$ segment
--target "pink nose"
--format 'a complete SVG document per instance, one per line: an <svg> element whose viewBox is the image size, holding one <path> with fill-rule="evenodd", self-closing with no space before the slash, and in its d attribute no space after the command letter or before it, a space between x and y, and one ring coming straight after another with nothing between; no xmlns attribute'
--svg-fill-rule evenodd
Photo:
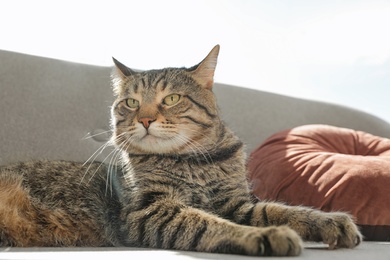
<svg viewBox="0 0 390 260"><path fill-rule="evenodd" d="M142 123L145 128L148 129L151 123L157 119L155 119L147 117L143 117L145 118L141 118L140 117L139 122Z"/></svg>

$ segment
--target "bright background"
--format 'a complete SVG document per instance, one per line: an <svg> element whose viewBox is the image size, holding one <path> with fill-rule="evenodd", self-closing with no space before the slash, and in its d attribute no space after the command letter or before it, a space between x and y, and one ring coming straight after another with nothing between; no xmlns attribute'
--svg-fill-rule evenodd
<svg viewBox="0 0 390 260"><path fill-rule="evenodd" d="M112 65L111 55L134 69L149 69L170 66L191 66L201 61L216 43L222 45L215 81L289 95L343 104L372 113L390 122L390 1L368 0L364 1L354 0L227 0L223 1L213 0L182 1L177 0L101 1L78 1L0 0L0 49L99 65Z"/></svg>

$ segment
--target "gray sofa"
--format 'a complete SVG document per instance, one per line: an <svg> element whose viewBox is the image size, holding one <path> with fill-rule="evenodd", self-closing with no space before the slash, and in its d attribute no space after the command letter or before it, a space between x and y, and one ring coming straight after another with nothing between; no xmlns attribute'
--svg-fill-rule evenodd
<svg viewBox="0 0 390 260"><path fill-rule="evenodd" d="M109 108L113 100L110 84L110 68L73 63L4 51L0 51L0 141L0 165L18 161L41 159L58 159L85 162L109 139ZM332 104L300 99L216 83L214 89L224 119L246 144L248 153L261 143L265 138L278 131L305 124L327 124L361 130L380 136L390 138L390 124L376 117L354 109ZM109 249L64 249L40 248L31 249L9 248L0 250L0 256L10 259L19 258L58 258L65 254L69 257L80 254L93 256L97 252L102 256L112 255L118 258L136 258L154 256L172 259L237 259L246 257L188 252L164 251L147 249L143 250L131 248ZM299 258L326 259L343 259L347 258L360 259L390 259L390 244L383 242L365 242L357 248L352 250L346 249L331 251L318 244L306 244L307 248ZM104 160L110 154L110 147L97 154L97 160Z"/></svg>

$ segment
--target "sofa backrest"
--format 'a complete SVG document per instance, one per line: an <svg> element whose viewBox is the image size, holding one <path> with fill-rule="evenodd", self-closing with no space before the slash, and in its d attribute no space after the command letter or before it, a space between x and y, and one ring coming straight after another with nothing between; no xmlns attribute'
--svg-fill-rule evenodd
<svg viewBox="0 0 390 260"><path fill-rule="evenodd" d="M368 132L375 135L390 138L390 124L380 118L353 108L322 102L302 99L251 89L235 87L224 85L216 84L213 91L216 93L223 116L231 127L246 143L248 152L251 151L259 145L268 137L276 132L307 124L325 124L353 129Z"/></svg>
<svg viewBox="0 0 390 260"><path fill-rule="evenodd" d="M68 160L84 162L91 157L101 161L106 159L112 150L110 148L99 150L109 138L109 109L114 99L110 85L110 67L103 67L74 63L4 51L0 52L0 165L18 161L45 159ZM246 144L249 152L274 132L304 124L319 123L347 127L365 131L385 137L390 137L390 128L389 124L375 117L356 110L334 105L304 100L253 90L225 85L216 83L214 89L224 119Z"/></svg>

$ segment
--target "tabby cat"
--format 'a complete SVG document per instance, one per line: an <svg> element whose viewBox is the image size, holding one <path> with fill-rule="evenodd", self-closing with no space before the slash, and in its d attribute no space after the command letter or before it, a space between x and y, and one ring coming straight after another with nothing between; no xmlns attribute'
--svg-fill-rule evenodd
<svg viewBox="0 0 390 260"><path fill-rule="evenodd" d="M220 119L215 97L212 92L213 80L219 49L217 44L202 62L192 68L170 68L140 72L135 72L114 59L115 66L112 78L114 92L116 99L112 107L112 141L121 158L117 166L107 166L97 162L88 164L60 161L42 161L18 163L2 167L0 171L0 246L122 246L143 247L252 255L299 255L302 249L302 239L325 242L331 248L341 247L352 248L360 243L361 235L350 217L343 213L327 213L303 207L293 207L271 202L262 202L253 197L247 180L245 156L242 143Z"/></svg>

